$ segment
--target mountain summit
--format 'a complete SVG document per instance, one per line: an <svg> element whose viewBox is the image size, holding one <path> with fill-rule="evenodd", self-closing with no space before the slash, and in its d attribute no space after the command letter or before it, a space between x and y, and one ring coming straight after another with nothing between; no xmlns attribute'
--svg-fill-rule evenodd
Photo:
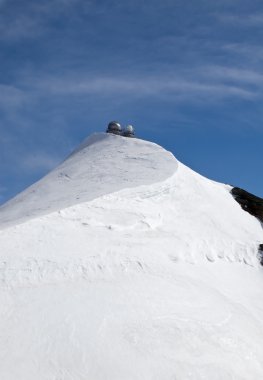
<svg viewBox="0 0 263 380"><path fill-rule="evenodd" d="M124 188L136 187L143 184L147 185L164 180L172 175L177 170L177 161L173 155L154 143L136 139L132 139L105 133L97 133L86 139L68 158L41 180L34 184L0 208L0 225L15 223L65 208L83 202L90 201L101 196L115 192Z"/></svg>
<svg viewBox="0 0 263 380"><path fill-rule="evenodd" d="M231 186L212 181L196 173L181 163L169 152L154 143L100 132L90 137L53 171L0 208L0 299L2 307L0 313L0 378L7 380L27 379L100 380L171 380L261 379L263 375L261 355L263 336L263 309L260 302L263 276L258 257L258 247L262 240L262 227L259 221L240 207L231 194Z"/></svg>

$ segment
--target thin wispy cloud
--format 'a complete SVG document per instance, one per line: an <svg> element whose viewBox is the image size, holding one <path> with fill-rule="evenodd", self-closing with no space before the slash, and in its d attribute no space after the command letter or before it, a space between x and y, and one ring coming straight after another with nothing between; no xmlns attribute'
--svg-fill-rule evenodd
<svg viewBox="0 0 263 380"><path fill-rule="evenodd" d="M0 40L8 40L6 41L29 39L35 39L52 31L52 22L56 17L69 15L71 8L82 2L79 0L46 0L45 2L25 1L22 3L15 3L11 6L7 1L3 0L0 3L0 7L2 8L2 12L0 15ZM88 0L86 6L90 3Z"/></svg>
<svg viewBox="0 0 263 380"><path fill-rule="evenodd" d="M230 55L234 58L232 58L236 63L238 65L242 64L246 67L252 67L252 68L256 67L259 69L263 68L262 67L263 57L263 48L261 44L255 44L257 43L250 44L244 42L240 43L232 43L223 45L221 49L228 55Z"/></svg>
<svg viewBox="0 0 263 380"><path fill-rule="evenodd" d="M227 14L222 13L224 14L218 14L218 19L223 22L226 23L233 25L243 26L254 27L261 27L263 24L263 13L242 14Z"/></svg>
<svg viewBox="0 0 263 380"><path fill-rule="evenodd" d="M168 96L175 100L186 99L190 99L198 93L204 97L207 95L210 101L224 98L235 97L249 99L259 95L260 86L263 80L263 75L256 72L229 67L212 66L196 67L191 70L185 70L177 76L171 73L167 76L164 72L157 73L153 76L144 75L143 77L137 76L97 76L87 77L86 73L78 75L60 77L59 75L53 76L46 76L27 78L27 82L20 84L23 90L36 96L81 96L90 95L107 97L122 95L128 95L135 98L150 97L163 97ZM250 84L257 85L254 89L249 87Z"/></svg>
<svg viewBox="0 0 263 380"><path fill-rule="evenodd" d="M229 80L242 84L244 83L258 85L258 87L262 85L263 79L263 75L262 73L250 70L239 69L238 67L213 66L207 66L204 71L207 78L207 76L209 76L218 80Z"/></svg>

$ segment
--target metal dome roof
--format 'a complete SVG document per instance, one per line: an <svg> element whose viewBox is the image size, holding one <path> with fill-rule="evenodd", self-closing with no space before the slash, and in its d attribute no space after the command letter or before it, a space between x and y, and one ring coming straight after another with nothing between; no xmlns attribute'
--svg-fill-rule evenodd
<svg viewBox="0 0 263 380"><path fill-rule="evenodd" d="M134 129L132 125L127 125L125 129L126 132L133 133L134 131Z"/></svg>
<svg viewBox="0 0 263 380"><path fill-rule="evenodd" d="M115 121L111 121L108 125L108 129L111 130L117 130L121 131L121 124L119 122Z"/></svg>

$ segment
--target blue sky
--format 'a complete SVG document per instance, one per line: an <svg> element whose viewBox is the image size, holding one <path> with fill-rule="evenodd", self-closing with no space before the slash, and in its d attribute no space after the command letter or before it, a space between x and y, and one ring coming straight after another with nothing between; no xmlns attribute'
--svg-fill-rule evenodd
<svg viewBox="0 0 263 380"><path fill-rule="evenodd" d="M48 0L41 2L26 0L0 0L0 203L5 201L41 177L69 154L72 149L91 133L105 130L108 121L116 119L125 124L130 123L134 125L138 136L158 143L173 152L178 159L200 173L215 180L244 188L263 197L262 161L263 111L262 103L263 97L263 6L262 1L230 0L188 0L138 1Z"/></svg>

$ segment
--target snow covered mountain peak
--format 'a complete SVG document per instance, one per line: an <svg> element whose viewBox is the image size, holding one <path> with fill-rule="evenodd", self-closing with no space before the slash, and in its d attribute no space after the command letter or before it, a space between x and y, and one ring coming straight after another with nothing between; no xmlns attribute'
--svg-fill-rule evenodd
<svg viewBox="0 0 263 380"><path fill-rule="evenodd" d="M243 210L230 193L230 186L212 181L196 173L181 163L170 153L154 143L102 133L91 136L52 172L0 208L0 378L7 380L27 379L86 380L234 380L258 380L263 378L262 352L263 332L263 312L261 296L263 282L262 271L257 256L258 246L262 241L262 227L257 219Z"/></svg>
<svg viewBox="0 0 263 380"><path fill-rule="evenodd" d="M0 228L25 221L31 218L50 213L54 211L63 209L78 203L89 201L98 197L126 188L135 187L143 184L146 185L163 180L169 177L176 171L178 164L173 155L156 144L141 140L128 138L104 133L96 133L87 138L67 159L43 178L9 201L0 208Z"/></svg>
<svg viewBox="0 0 263 380"><path fill-rule="evenodd" d="M84 225L90 226L90 232L98 234L97 228L116 230L120 240L132 231L132 240L141 242L141 253L145 246L147 253L152 244L163 244L163 239L168 239L169 243L163 252L175 261L179 260L194 262L205 259L211 261L221 259L246 263L258 266L258 247L262 240L262 229L258 220L241 209L230 193L231 187L210 180L196 173L181 163L168 151L156 144L147 141L98 132L88 138L63 162L43 178L15 197L0 208L0 227L4 228L17 225L27 221L27 225L20 229L48 224L48 230L54 219L60 227L64 224L59 220L62 215L69 220L80 219ZM148 241L146 236L155 235ZM134 249L130 246L130 252ZM61 238L64 234L63 228Z"/></svg>

